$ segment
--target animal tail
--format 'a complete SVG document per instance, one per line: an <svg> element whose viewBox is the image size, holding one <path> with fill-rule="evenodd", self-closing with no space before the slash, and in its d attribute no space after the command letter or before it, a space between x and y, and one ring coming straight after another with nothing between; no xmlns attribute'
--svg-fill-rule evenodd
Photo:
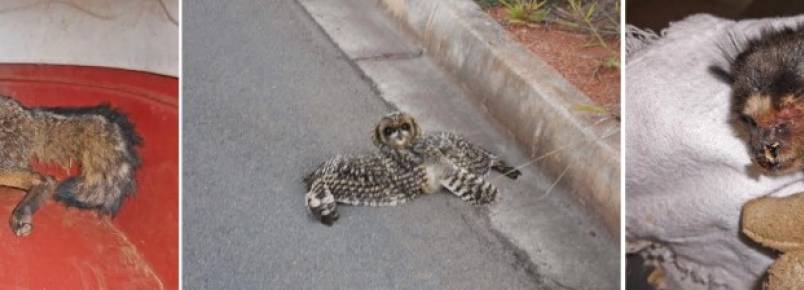
<svg viewBox="0 0 804 290"><path fill-rule="evenodd" d="M493 185L479 176L468 171L462 168L455 168L448 172L442 177L441 182L442 186L465 201L468 201L475 204L486 204L494 201L498 192L497 188Z"/></svg>
<svg viewBox="0 0 804 290"><path fill-rule="evenodd" d="M521 171L505 163L504 161L500 160L495 160L492 164L492 169L502 174L511 179L516 179L522 174Z"/></svg>
<svg viewBox="0 0 804 290"><path fill-rule="evenodd" d="M51 145L45 145L42 150L43 156L63 163L65 159L78 161L81 167L80 175L67 178L56 187L55 198L67 205L80 208L97 210L101 213L114 216L118 211L124 199L136 191L135 173L141 162L138 149L142 142L133 125L125 115L107 105L79 108L42 108L38 109L41 114L58 115L64 120L50 125L48 135L51 139Z"/></svg>

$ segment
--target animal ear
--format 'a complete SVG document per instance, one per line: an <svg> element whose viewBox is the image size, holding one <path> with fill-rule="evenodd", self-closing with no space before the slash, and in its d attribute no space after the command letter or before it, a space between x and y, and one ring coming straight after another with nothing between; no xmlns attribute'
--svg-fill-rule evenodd
<svg viewBox="0 0 804 290"><path fill-rule="evenodd" d="M731 73L722 67L717 65L713 65L708 67L708 71L719 80L725 83L730 85L734 83L734 79Z"/></svg>

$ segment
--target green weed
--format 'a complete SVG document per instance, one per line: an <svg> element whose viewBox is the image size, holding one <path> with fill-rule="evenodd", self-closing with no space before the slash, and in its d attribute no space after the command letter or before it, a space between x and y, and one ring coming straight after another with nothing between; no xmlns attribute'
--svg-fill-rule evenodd
<svg viewBox="0 0 804 290"><path fill-rule="evenodd" d="M506 12L508 22L514 24L524 24L540 22L544 21L550 12L545 5L548 1L530 0L499 0L499 2L504 8Z"/></svg>
<svg viewBox="0 0 804 290"><path fill-rule="evenodd" d="M619 35L619 3L615 1L612 5L601 6L597 5L600 1L566 0L566 5L557 9L556 13L559 18L555 21L558 23L574 29L585 31L591 34L597 42L597 44L605 48L610 48L604 39L602 35Z"/></svg>

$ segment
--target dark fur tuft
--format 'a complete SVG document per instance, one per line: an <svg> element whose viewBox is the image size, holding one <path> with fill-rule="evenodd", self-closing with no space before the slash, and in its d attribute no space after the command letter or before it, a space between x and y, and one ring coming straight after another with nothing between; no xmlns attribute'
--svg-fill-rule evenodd
<svg viewBox="0 0 804 290"><path fill-rule="evenodd" d="M734 79L730 72L726 69L720 66L714 65L712 65L708 67L708 71L719 80L729 85L733 84L734 80Z"/></svg>
<svg viewBox="0 0 804 290"><path fill-rule="evenodd" d="M747 40L744 36L735 33L730 36L730 41L720 47L730 64L730 68L728 72L724 69L710 67L710 71L720 78L725 80L732 85L734 100L734 111L741 111L747 98L752 95L766 95L772 98L774 104L778 104L784 96L792 94L801 94L804 87L804 34L804 24L800 24L793 27L773 28L767 28L762 31L759 37Z"/></svg>
<svg viewBox="0 0 804 290"><path fill-rule="evenodd" d="M81 182L75 177L69 177L58 185L55 193L54 198L63 203L69 207L74 207L84 209L93 209L98 206L92 205L88 205L81 201L75 196L78 191L78 187Z"/></svg>

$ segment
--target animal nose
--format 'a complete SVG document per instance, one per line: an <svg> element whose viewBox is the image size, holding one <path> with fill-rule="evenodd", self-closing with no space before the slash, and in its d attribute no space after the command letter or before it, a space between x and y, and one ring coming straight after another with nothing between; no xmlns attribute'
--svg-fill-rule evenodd
<svg viewBox="0 0 804 290"><path fill-rule="evenodd" d="M765 147L765 154L767 159L772 160L773 160L778 157L781 149L781 145L777 142L773 142L775 143L767 144Z"/></svg>

